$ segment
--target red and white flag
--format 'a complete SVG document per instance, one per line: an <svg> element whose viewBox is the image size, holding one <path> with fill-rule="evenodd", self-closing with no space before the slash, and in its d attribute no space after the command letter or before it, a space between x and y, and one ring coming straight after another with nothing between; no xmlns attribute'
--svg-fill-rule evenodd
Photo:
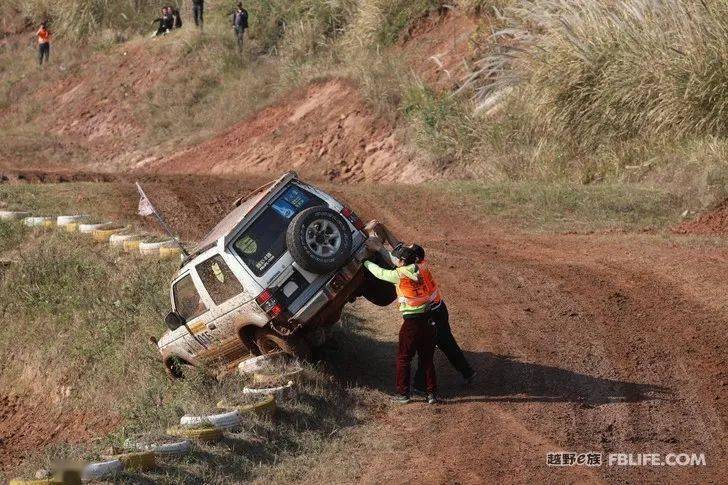
<svg viewBox="0 0 728 485"><path fill-rule="evenodd" d="M138 206L138 214L142 216L147 216L152 215L156 213L155 209L141 187L137 181L136 186L140 195L140 198Z"/></svg>

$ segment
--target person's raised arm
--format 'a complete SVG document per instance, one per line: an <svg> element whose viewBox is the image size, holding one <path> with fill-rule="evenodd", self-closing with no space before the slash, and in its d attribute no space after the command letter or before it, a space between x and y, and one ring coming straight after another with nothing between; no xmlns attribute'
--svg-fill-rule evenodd
<svg viewBox="0 0 728 485"><path fill-rule="evenodd" d="M385 225L380 223L382 230L383 231L385 236L385 240L389 243L392 248L394 248L402 243Z"/></svg>
<svg viewBox="0 0 728 485"><path fill-rule="evenodd" d="M390 270L382 268L374 263L370 261L364 261L364 265L367 270L374 276L378 279L394 284L399 283L399 273L395 270Z"/></svg>

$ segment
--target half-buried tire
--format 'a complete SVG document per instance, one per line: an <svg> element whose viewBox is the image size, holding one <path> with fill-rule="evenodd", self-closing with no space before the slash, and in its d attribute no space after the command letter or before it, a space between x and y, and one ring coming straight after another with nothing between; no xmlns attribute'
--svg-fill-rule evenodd
<svg viewBox="0 0 728 485"><path fill-rule="evenodd" d="M342 216L335 211L327 207L320 206L308 208L295 216L289 225L286 236L287 247L295 262L308 271L319 274L326 274L341 267L350 256L352 245L351 229Z"/></svg>

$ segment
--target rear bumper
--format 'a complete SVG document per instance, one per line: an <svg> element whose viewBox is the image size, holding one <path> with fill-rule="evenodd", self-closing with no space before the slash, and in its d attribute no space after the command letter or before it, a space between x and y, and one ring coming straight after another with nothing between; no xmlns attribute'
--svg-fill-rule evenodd
<svg viewBox="0 0 728 485"><path fill-rule="evenodd" d="M350 261L331 278L296 314L291 317L290 321L300 325L325 324L335 316L335 320L329 323L335 323L343 306L358 288L362 279L361 271L363 267L362 263L367 255L367 247L362 244Z"/></svg>

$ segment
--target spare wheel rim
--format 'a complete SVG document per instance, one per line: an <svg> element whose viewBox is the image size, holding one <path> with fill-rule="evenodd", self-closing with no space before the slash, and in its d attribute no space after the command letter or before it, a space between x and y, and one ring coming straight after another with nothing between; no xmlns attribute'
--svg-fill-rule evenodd
<svg viewBox="0 0 728 485"><path fill-rule="evenodd" d="M321 258L325 258L330 257L337 253L342 243L342 236L338 227L329 220L321 218L315 220L306 227L305 234L305 239L307 247L317 256Z"/></svg>

